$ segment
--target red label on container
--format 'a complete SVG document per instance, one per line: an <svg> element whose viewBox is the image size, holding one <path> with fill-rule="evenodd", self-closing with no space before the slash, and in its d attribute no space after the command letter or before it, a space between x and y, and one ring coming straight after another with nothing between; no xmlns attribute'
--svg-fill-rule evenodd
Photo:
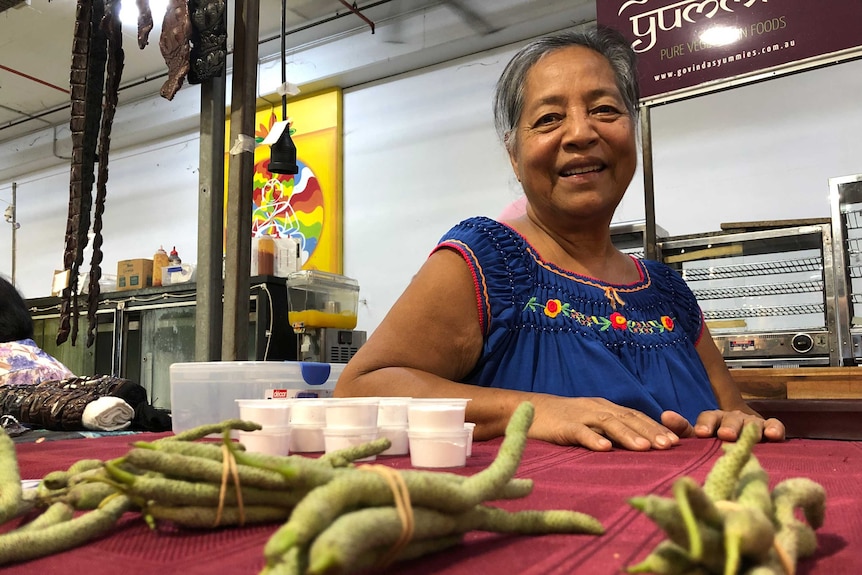
<svg viewBox="0 0 862 575"><path fill-rule="evenodd" d="M272 398L275 399L287 399L288 397L288 390L284 389L276 389L272 390Z"/></svg>

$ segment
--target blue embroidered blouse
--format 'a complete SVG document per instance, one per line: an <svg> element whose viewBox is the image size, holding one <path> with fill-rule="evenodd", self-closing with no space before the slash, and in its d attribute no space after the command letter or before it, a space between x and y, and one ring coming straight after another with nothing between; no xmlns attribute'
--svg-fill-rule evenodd
<svg viewBox="0 0 862 575"><path fill-rule="evenodd" d="M435 250L448 248L459 252L472 270L484 343L481 358L464 382L483 386L582 397L600 397L640 411L657 420L663 410L676 410L693 424L701 411L719 407L695 346L703 331L703 315L693 294L679 274L661 262L633 258L641 274L640 281L627 285L615 285L569 272L543 260L533 247L512 228L482 216L462 221L443 237Z"/></svg>

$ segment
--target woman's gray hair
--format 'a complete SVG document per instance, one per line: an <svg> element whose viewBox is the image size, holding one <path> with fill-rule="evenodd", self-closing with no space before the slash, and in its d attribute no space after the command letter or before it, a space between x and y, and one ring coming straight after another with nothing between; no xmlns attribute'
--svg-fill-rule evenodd
<svg viewBox="0 0 862 575"><path fill-rule="evenodd" d="M497 133L507 150L511 151L515 143L514 133L524 108L524 92L527 73L545 55L560 49L576 46L582 46L593 50L606 58L614 71L617 87L621 94L628 113L633 120L637 120L639 93L636 65L636 56L629 43L618 31L604 27L597 27L579 31L566 31L534 40L517 52L507 65L496 84L494 99L494 120Z"/></svg>

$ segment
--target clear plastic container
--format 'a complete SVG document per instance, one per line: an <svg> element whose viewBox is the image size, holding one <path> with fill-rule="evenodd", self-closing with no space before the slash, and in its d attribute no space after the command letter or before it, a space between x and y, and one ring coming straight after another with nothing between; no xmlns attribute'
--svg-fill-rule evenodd
<svg viewBox="0 0 862 575"><path fill-rule="evenodd" d="M378 438L386 438L390 440L391 446L380 455L404 455L409 453L409 442L407 432L408 429L406 425L398 426L399 425L385 426L381 425L378 429Z"/></svg>
<svg viewBox="0 0 862 575"><path fill-rule="evenodd" d="M288 426L290 419L290 410L291 400L285 400L275 399L271 400L265 399L238 399L236 402L239 408L239 417L244 420L254 422L259 424L265 429L283 427Z"/></svg>
<svg viewBox="0 0 862 575"><path fill-rule="evenodd" d="M312 425L317 425L323 427L326 423L326 402L328 398L298 398L291 407L291 424Z"/></svg>
<svg viewBox="0 0 862 575"><path fill-rule="evenodd" d="M238 399L277 399L330 397L340 374L346 364L283 361L219 361L215 362L185 362L172 364L170 369L172 426L175 433L201 425L215 423L239 417Z"/></svg>
<svg viewBox="0 0 862 575"><path fill-rule="evenodd" d="M325 405L326 428L363 428L378 427L378 400L374 398L327 398Z"/></svg>
<svg viewBox="0 0 862 575"><path fill-rule="evenodd" d="M468 431L467 448L467 452L466 454L469 458L472 454L473 435L476 424L472 422L465 422L464 426Z"/></svg>
<svg viewBox="0 0 862 575"><path fill-rule="evenodd" d="M291 424L291 428L290 451L296 453L310 453L323 452L325 448L324 428L323 424Z"/></svg>
<svg viewBox="0 0 862 575"><path fill-rule="evenodd" d="M377 439L378 435L378 429L376 426L368 428L331 428L327 427L323 429L325 448L325 453L346 449L367 443ZM376 459L376 455L372 455L367 457L355 460L359 462L368 461L372 461Z"/></svg>
<svg viewBox="0 0 862 575"><path fill-rule="evenodd" d="M238 431L238 440L246 447L248 451L267 455L286 456L289 452L292 431L290 427L279 427L281 428L266 429L250 432Z"/></svg>
<svg viewBox="0 0 862 575"><path fill-rule="evenodd" d="M408 422L407 417L407 408L411 398L405 397L380 397L378 407L378 425L383 426L402 426L406 427Z"/></svg>
<svg viewBox="0 0 862 575"><path fill-rule="evenodd" d="M412 398L408 406L408 423L410 430L423 431L456 431L464 429L466 406L469 399L453 398Z"/></svg>
<svg viewBox="0 0 862 575"><path fill-rule="evenodd" d="M287 279L289 311L288 320L293 327L301 326L307 328L332 328L350 330L356 328L359 287L356 280L341 275L315 270L304 270L290 274Z"/></svg>
<svg viewBox="0 0 862 575"><path fill-rule="evenodd" d="M467 444L469 432L462 424L460 430L454 431L418 431L408 430L409 446L411 465L415 467L432 468L462 467L466 465Z"/></svg>

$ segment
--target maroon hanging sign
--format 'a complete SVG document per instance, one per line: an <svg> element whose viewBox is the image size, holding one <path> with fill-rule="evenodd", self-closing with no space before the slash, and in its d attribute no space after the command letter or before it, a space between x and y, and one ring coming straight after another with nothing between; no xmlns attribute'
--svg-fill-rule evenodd
<svg viewBox="0 0 862 575"><path fill-rule="evenodd" d="M728 79L811 58L862 46L862 0L597 0L597 23L617 29L630 39L639 59L640 88L643 99L712 82Z"/></svg>

